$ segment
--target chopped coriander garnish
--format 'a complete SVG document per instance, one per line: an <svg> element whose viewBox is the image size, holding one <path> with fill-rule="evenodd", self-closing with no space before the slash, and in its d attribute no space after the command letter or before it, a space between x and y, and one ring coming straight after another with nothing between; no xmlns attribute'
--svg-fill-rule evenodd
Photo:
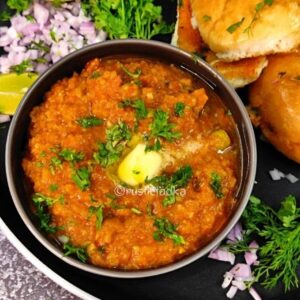
<svg viewBox="0 0 300 300"><path fill-rule="evenodd" d="M94 116L88 116L76 120L76 123L80 125L80 126L84 128L88 128L102 125L104 121L103 120L98 118Z"/></svg>
<svg viewBox="0 0 300 300"><path fill-rule="evenodd" d="M58 189L58 185L56 184L52 184L49 186L49 190L53 192L57 190Z"/></svg>
<svg viewBox="0 0 300 300"><path fill-rule="evenodd" d="M152 151L159 151L162 147L160 140L158 138L156 139L155 140L153 144L147 144L145 150L145 152Z"/></svg>
<svg viewBox="0 0 300 300"><path fill-rule="evenodd" d="M235 32L243 23L245 19L245 18L244 16L241 20L229 26L226 30L231 34Z"/></svg>
<svg viewBox="0 0 300 300"><path fill-rule="evenodd" d="M249 25L243 32L249 34L251 31L254 23L258 20L260 11L267 5L270 6L272 6L273 2L273 0L262 0L262 1L256 4L255 9L255 13L252 20L251 21Z"/></svg>
<svg viewBox="0 0 300 300"><path fill-rule="evenodd" d="M97 163L100 163L102 167L106 167L111 165L118 161L125 147L126 142L131 139L131 133L128 127L125 122L121 122L111 127L106 130L106 139L107 139L106 143L100 143L98 146L98 151L94 153L93 157Z"/></svg>
<svg viewBox="0 0 300 300"><path fill-rule="evenodd" d="M133 78L134 79L138 79L142 72L142 70L138 68L133 72L130 72L128 68L126 68L121 62L120 65L122 69L128 76Z"/></svg>
<svg viewBox="0 0 300 300"><path fill-rule="evenodd" d="M11 72L14 72L19 75L28 71L32 66L32 62L29 60L24 60L23 62L17 65L11 66L10 69Z"/></svg>
<svg viewBox="0 0 300 300"><path fill-rule="evenodd" d="M175 173L170 176L164 175L153 177L153 178L149 180L146 178L144 183L151 184L156 187L160 190L163 190L168 193L167 197L163 199L163 206L168 206L175 203L176 201L176 189L186 187L189 181L192 177L192 170L191 166L187 165L178 169Z"/></svg>
<svg viewBox="0 0 300 300"><path fill-rule="evenodd" d="M105 195L108 199L115 200L117 199L117 196L115 194L107 193Z"/></svg>
<svg viewBox="0 0 300 300"><path fill-rule="evenodd" d="M79 188L83 191L84 191L89 188L91 183L90 180L91 173L89 169L86 167L81 167L77 169L75 169L73 170L72 179Z"/></svg>
<svg viewBox="0 0 300 300"><path fill-rule="evenodd" d="M40 193L37 193L33 195L32 199L34 203L36 210L36 214L39 219L40 223L40 228L44 231L48 233L52 233L56 232L59 228L50 224L51 222L51 215L46 211L49 206L53 205L53 204L56 200Z"/></svg>
<svg viewBox="0 0 300 300"><path fill-rule="evenodd" d="M40 153L40 157L45 157L46 156L46 152L45 151L41 151Z"/></svg>
<svg viewBox="0 0 300 300"><path fill-rule="evenodd" d="M50 160L50 164L49 166L51 174L53 174L54 175L57 168L60 167L60 168L62 167L62 163L61 159L58 159L60 158L54 156L54 158L53 156Z"/></svg>
<svg viewBox="0 0 300 300"><path fill-rule="evenodd" d="M133 213L139 215L143 213L138 209L134 207L132 207L131 210Z"/></svg>
<svg viewBox="0 0 300 300"><path fill-rule="evenodd" d="M185 105L183 102L177 102L174 107L174 112L177 117L182 117L184 115Z"/></svg>
<svg viewBox="0 0 300 300"><path fill-rule="evenodd" d="M147 117L148 113L148 111L143 100L139 99L135 100L125 100L120 102L119 105L119 106L123 108L130 107L134 108L136 112L136 118L138 121Z"/></svg>
<svg viewBox="0 0 300 300"><path fill-rule="evenodd" d="M44 163L42 162L36 162L35 165L37 168L42 168L44 165Z"/></svg>
<svg viewBox="0 0 300 300"><path fill-rule="evenodd" d="M75 150L64 148L66 149L62 149L59 153L59 156L63 158L64 160L72 162L77 162L83 159L84 159L84 153L80 152L78 152Z"/></svg>
<svg viewBox="0 0 300 300"><path fill-rule="evenodd" d="M169 117L168 113L160 109L159 109L155 111L154 116L153 122L150 125L151 136L164 138L168 141L171 142L175 139L177 139L181 137L181 133L179 132L174 132L173 129L175 126L175 124L169 123Z"/></svg>
<svg viewBox="0 0 300 300"><path fill-rule="evenodd" d="M214 192L217 198L223 198L224 196L223 192L222 191L222 186L221 177L218 173L214 172L212 172L211 175L210 186Z"/></svg>
<svg viewBox="0 0 300 300"><path fill-rule="evenodd" d="M103 221L104 217L103 214L104 204L103 206L102 204L97 207L95 206L90 206L89 209L89 213L95 215L96 217L96 228L97 230L101 228Z"/></svg>
<svg viewBox="0 0 300 300"><path fill-rule="evenodd" d="M55 32L53 31L55 30L50 30L50 36L51 38L54 42L58 42L56 36Z"/></svg>
<svg viewBox="0 0 300 300"><path fill-rule="evenodd" d="M26 18L28 21L32 22L36 22L35 18L33 18L35 17L31 15L27 15Z"/></svg>
<svg viewBox="0 0 300 300"><path fill-rule="evenodd" d="M98 71L94 71L90 77L91 79L95 79L99 78L102 74Z"/></svg>
<svg viewBox="0 0 300 300"><path fill-rule="evenodd" d="M8 21L10 20L12 16L10 14L7 10L4 10L0 12L0 21Z"/></svg>
<svg viewBox="0 0 300 300"><path fill-rule="evenodd" d="M202 18L203 21L206 22L207 22L211 21L212 17L208 15L204 15Z"/></svg>
<svg viewBox="0 0 300 300"><path fill-rule="evenodd" d="M30 50L37 50L42 51L46 53L49 53L50 51L50 47L43 42L42 41L38 42L33 41L29 49Z"/></svg>
<svg viewBox="0 0 300 300"><path fill-rule="evenodd" d="M185 241L183 237L176 232L177 226L176 226L169 221L166 217L161 217L163 218L156 218L155 217L153 225L158 229L153 233L153 238L158 241L162 241L165 239L163 238L168 238L172 240L175 245L178 245L185 244Z"/></svg>
<svg viewBox="0 0 300 300"><path fill-rule="evenodd" d="M70 242L63 244L63 248L65 251L64 256L66 256L75 255L80 261L84 263L87 261L88 257L88 255L85 249L86 248L77 247L73 246Z"/></svg>

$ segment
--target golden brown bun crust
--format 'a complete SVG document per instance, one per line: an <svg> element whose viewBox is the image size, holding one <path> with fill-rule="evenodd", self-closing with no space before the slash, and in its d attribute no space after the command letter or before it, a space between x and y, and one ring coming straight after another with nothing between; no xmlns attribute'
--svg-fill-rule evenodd
<svg viewBox="0 0 300 300"><path fill-rule="evenodd" d="M177 46L182 49L193 53L194 52L200 52L202 48L202 42L199 31L198 30L193 28L191 23L192 13L191 14L190 0L182 0L182 4L178 8L178 27L177 31L178 37L177 42Z"/></svg>
<svg viewBox="0 0 300 300"><path fill-rule="evenodd" d="M190 0L193 14L197 21L201 36L210 49L222 60L232 61L244 58L282 52L288 52L293 49L297 48L300 43L300 0L274 0L271 6L266 5L261 9L257 15L257 19L252 24L248 33L245 31L255 16L255 7L261 1L253 0ZM233 24L242 20L244 17L244 20L239 28L232 33L228 32L227 28ZM208 16L212 19L208 20L203 16Z"/></svg>
<svg viewBox="0 0 300 300"><path fill-rule="evenodd" d="M268 57L269 63L258 80L250 86L250 102L251 108L257 110L259 116L256 120L266 138L280 151L293 160L300 163L300 53L293 53L289 54L279 54Z"/></svg>
<svg viewBox="0 0 300 300"><path fill-rule="evenodd" d="M248 58L233 62L225 62L218 59L214 53L209 51L206 56L206 61L214 68L235 88L240 88L258 79L262 71L267 65L268 62L266 56L261 56L252 58Z"/></svg>

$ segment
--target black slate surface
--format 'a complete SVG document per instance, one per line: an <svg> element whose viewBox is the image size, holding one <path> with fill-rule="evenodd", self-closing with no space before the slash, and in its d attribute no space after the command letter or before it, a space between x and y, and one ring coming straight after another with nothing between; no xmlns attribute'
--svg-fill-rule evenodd
<svg viewBox="0 0 300 300"><path fill-rule="evenodd" d="M55 272L70 282L89 293L104 300L125 299L162 300L172 300L176 299L189 300L210 299L214 300L225 299L226 291L220 287L224 272L231 268L230 264L203 258L179 270L159 276L145 279L113 279L87 273L76 269L60 260L43 247L39 243L27 229L18 214L11 199L6 182L4 155L5 151L5 142L9 124L1 125L0 135L0 216L6 224L16 236L30 251ZM260 139L260 132L256 131L257 140L258 162L256 181L253 194L261 198L274 208L278 208L281 199L290 194L296 195L299 204L300 198L300 183L292 184L286 180L276 181L271 181L268 171L276 168L285 173L291 173L300 178L300 166L284 157L269 144ZM300 299L300 289L284 294L282 287L266 291L257 285L257 289L264 299L284 300L293 299ZM168 21L174 20L176 13L174 0L159 1L164 7L164 12ZM236 300L252 299L248 293L237 292ZM246 90L240 92L242 97L246 103ZM4 0L0 1L0 8L4 7ZM160 39L168 42L170 37Z"/></svg>

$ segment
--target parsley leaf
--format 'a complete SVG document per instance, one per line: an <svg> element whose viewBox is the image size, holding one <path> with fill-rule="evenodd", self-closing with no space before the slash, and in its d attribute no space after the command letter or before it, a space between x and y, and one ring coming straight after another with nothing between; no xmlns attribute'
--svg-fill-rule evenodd
<svg viewBox="0 0 300 300"><path fill-rule="evenodd" d="M222 187L221 178L219 174L215 172L214 171L211 175L210 186L214 192L217 198L223 198L224 196L223 192L222 191Z"/></svg>
<svg viewBox="0 0 300 300"><path fill-rule="evenodd" d="M84 263L87 261L88 257L88 255L85 249L86 248L77 247L73 246L70 242L63 244L63 248L65 251L64 256L66 256L75 255L80 261Z"/></svg>
<svg viewBox="0 0 300 300"><path fill-rule="evenodd" d="M122 101L119 103L119 107L125 108L127 107L131 107L135 109L136 113L136 117L137 121L141 120L146 118L148 114L148 111L143 100L139 99L138 99L134 101L130 100L126 100Z"/></svg>
<svg viewBox="0 0 300 300"><path fill-rule="evenodd" d="M180 245L185 243L183 236L179 235L176 231L176 226L169 221L166 217L161 217L163 218L156 218L155 217L153 225L158 229L153 233L153 238L158 241L162 241L165 239L163 238L168 238L172 240L175 245Z"/></svg>
<svg viewBox="0 0 300 300"><path fill-rule="evenodd" d="M86 167L81 167L77 169L75 169L73 170L72 179L79 188L83 191L84 191L89 188L91 183L90 180L91 173L89 169Z"/></svg>
<svg viewBox="0 0 300 300"><path fill-rule="evenodd" d="M103 124L103 120L98 118L94 116L88 116L76 120L76 123L80 125L80 126L84 128L88 128L102 125Z"/></svg>

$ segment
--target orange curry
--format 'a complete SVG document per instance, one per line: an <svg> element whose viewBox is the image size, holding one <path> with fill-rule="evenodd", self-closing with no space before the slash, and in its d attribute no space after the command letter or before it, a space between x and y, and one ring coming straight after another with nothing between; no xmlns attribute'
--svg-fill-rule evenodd
<svg viewBox="0 0 300 300"><path fill-rule="evenodd" d="M66 255L72 255L82 261L103 267L129 270L153 268L172 263L204 246L223 228L236 206L235 193L237 189L239 174L239 141L231 114L216 95L203 87L197 78L173 65L146 58L114 57L91 60L80 74L58 81L46 95L43 103L32 110L27 151L22 163L25 173L33 184L32 207L41 228L60 243Z"/></svg>

